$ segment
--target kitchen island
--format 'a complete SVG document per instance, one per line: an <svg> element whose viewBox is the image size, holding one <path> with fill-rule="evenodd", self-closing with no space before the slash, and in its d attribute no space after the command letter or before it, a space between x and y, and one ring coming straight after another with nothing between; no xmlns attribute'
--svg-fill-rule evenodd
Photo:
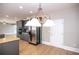
<svg viewBox="0 0 79 59"><path fill-rule="evenodd" d="M19 55L19 38L16 37L16 35L6 35L5 38L1 38L0 41L0 55Z"/></svg>

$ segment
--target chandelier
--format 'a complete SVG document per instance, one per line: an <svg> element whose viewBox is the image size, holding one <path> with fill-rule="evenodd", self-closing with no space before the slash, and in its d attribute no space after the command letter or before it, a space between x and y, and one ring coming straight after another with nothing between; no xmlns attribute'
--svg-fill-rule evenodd
<svg viewBox="0 0 79 59"><path fill-rule="evenodd" d="M34 14L36 15L32 17L25 25L26 26L30 26L41 27L41 26L45 27L49 27L53 26L54 23L53 22L49 17L50 16L47 16L43 11L43 9L40 3L39 6L39 7L36 14Z"/></svg>

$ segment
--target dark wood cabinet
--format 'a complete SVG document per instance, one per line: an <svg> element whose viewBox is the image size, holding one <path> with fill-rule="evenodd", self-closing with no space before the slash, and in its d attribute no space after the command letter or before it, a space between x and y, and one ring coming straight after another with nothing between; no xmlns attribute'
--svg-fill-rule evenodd
<svg viewBox="0 0 79 59"><path fill-rule="evenodd" d="M28 20L19 20L21 21L17 21L17 37L18 37L23 40L28 41L29 37L29 34L27 32L28 28L29 27L24 25L26 24Z"/></svg>

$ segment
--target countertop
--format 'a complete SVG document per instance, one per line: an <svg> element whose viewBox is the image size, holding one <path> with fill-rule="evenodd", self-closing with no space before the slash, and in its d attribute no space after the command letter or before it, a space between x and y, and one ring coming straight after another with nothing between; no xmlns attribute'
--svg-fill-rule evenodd
<svg viewBox="0 0 79 59"><path fill-rule="evenodd" d="M0 40L0 44L9 42L17 40L18 40L20 39L15 36L17 35L6 35L5 38L1 38Z"/></svg>

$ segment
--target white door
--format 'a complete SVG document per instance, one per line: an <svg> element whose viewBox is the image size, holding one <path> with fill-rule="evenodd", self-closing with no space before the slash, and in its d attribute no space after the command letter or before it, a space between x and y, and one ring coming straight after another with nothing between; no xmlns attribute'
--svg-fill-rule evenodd
<svg viewBox="0 0 79 59"><path fill-rule="evenodd" d="M57 19L59 20L54 20L54 25L55 26L51 27L50 32L50 42L53 44L63 44L63 40L64 32L64 20L62 19Z"/></svg>

